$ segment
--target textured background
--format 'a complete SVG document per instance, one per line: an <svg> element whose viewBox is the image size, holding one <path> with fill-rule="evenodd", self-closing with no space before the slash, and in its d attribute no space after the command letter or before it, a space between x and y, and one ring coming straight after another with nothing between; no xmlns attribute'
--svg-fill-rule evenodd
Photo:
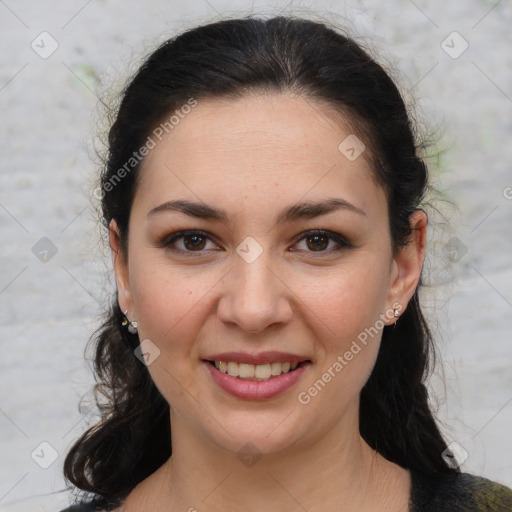
<svg viewBox="0 0 512 512"><path fill-rule="evenodd" d="M376 48L384 60L394 66L403 90L415 97L420 119L438 129L441 160L430 168L439 186L457 208L444 201L437 205L441 214L433 218L424 300L443 358L432 380L432 392L445 433L468 453L462 468L512 486L511 441L512 392L511 377L512 283L512 143L512 51L510 41L512 5L509 1L468 0L453 2L418 0L377 0L337 2L228 2L223 0L173 1L98 0L46 1L0 0L1 39L0 102L2 110L0 196L0 319L3 347L0 362L0 429L1 433L0 508L6 511L56 511L68 501L60 471L66 450L95 416L88 408L81 414L76 406L93 381L82 351L111 288L105 249L98 241L91 198L96 169L91 145L98 128L96 89L118 82L159 42L185 28L224 17L282 13L306 14L313 11L323 18L348 26L354 36Z"/></svg>

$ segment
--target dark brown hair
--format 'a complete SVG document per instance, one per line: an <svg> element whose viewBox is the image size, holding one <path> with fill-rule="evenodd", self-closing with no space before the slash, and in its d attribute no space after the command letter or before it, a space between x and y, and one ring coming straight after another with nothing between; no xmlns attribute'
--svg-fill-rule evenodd
<svg viewBox="0 0 512 512"><path fill-rule="evenodd" d="M379 64L352 39L321 23L289 17L265 19L251 17L218 22L195 28L163 43L143 64L123 91L120 106L109 134L108 157L102 173L102 214L105 228L114 218L119 226L122 248L125 252L131 205L137 185L139 163L112 186L107 185L164 118L183 106L192 98L239 97L252 91L290 92L319 102L348 119L370 150L373 172L387 194L391 239L395 250L406 244L411 236L409 217L420 206L428 186L427 168L419 153L419 145L404 102L394 82ZM140 339L121 328L123 316L115 296L104 323L95 335L95 369L103 419L81 436L71 449L65 461L64 472L68 481L108 506L117 506L134 487L164 463L171 454L169 406L155 386L146 368L133 354ZM368 444L388 459L403 467L422 473L447 473L454 471L441 458L446 446L429 406L425 381L432 358L432 338L422 313L417 290L395 328L385 326L376 365L360 396L360 433Z"/></svg>

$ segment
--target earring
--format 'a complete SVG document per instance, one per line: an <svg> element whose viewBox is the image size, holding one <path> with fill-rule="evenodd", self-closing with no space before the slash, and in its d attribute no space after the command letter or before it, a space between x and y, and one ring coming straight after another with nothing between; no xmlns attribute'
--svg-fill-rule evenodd
<svg viewBox="0 0 512 512"><path fill-rule="evenodd" d="M126 316L128 310L127 310L123 313L125 317L122 322L122 326L124 326L128 325L127 329L131 334L135 334L137 333L138 325L137 321L129 321Z"/></svg>
<svg viewBox="0 0 512 512"><path fill-rule="evenodd" d="M398 309L394 309L394 315L397 319L400 315L400 313Z"/></svg>

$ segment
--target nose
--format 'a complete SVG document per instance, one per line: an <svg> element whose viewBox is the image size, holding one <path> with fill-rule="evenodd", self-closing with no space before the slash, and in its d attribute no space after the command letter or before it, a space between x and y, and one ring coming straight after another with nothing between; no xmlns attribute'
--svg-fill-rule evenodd
<svg viewBox="0 0 512 512"><path fill-rule="evenodd" d="M265 252L254 261L249 263L237 256L233 268L223 280L224 284L224 292L219 303L218 312L219 319L226 324L236 325L245 332L254 334L262 332L269 328L287 324L291 320L293 313L291 301L293 294L287 285L285 277L277 270L272 268L268 259L264 257Z"/></svg>

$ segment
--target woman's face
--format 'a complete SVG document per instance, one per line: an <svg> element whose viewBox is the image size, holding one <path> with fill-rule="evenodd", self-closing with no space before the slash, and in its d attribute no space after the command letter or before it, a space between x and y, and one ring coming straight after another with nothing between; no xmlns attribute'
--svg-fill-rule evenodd
<svg viewBox="0 0 512 512"><path fill-rule="evenodd" d="M130 217L127 259L118 249L115 222L111 228L120 305L130 319L138 321L139 336L147 356L148 368L153 380L170 405L174 428L182 428L235 453L250 442L263 454L302 444L310 444L334 431L357 431L359 394L376 361L383 325L394 323L393 308L403 311L419 280L424 246L422 239L393 256L385 194L373 178L365 154L350 130L325 115L324 107L303 98L277 95L251 95L237 100L203 100L151 150L145 160ZM192 231L173 240L171 235L184 229Z"/></svg>

